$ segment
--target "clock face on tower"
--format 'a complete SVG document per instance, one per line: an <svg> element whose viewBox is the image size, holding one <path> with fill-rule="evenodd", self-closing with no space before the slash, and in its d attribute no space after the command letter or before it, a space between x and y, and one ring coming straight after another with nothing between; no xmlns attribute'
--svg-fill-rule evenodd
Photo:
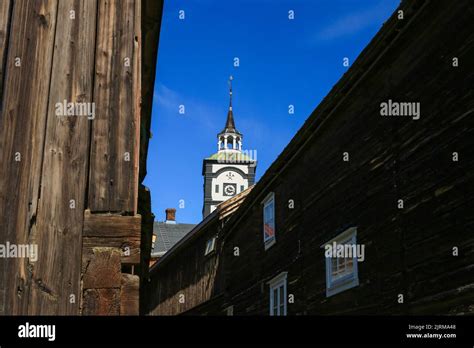
<svg viewBox="0 0 474 348"><path fill-rule="evenodd" d="M224 183L223 187L224 195L225 196L234 196L236 193L236 184L230 183Z"/></svg>

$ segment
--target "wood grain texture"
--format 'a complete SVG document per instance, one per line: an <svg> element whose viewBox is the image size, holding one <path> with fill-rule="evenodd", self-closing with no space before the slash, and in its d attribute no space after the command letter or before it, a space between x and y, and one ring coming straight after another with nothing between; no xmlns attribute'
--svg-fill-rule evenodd
<svg viewBox="0 0 474 348"><path fill-rule="evenodd" d="M85 290L83 300L83 315L120 315L120 289L110 288L106 288L104 289L89 289Z"/></svg>
<svg viewBox="0 0 474 348"><path fill-rule="evenodd" d="M136 207L138 183L138 173L136 167L138 152L138 144L137 133L139 125L139 110L137 106L139 76L138 35L136 21L138 17L136 13L136 3L131 0L100 0L97 37L96 62L96 75L94 93L97 115L93 125L92 136L89 193L89 207L92 212L131 212L136 213Z"/></svg>
<svg viewBox="0 0 474 348"><path fill-rule="evenodd" d="M133 177L134 181L132 187L133 207L132 211L135 215L138 211L139 174L140 158L140 145L141 141L140 137L141 131L141 106L143 97L142 92L142 49L143 45L142 40L142 1L135 1L134 22L134 30L133 65L133 115L132 113L134 130L133 145L134 152L133 163Z"/></svg>
<svg viewBox="0 0 474 348"><path fill-rule="evenodd" d="M83 265L90 258L92 251L93 247L112 247L120 249L122 252L121 262L124 264L133 265L140 263L140 237L111 237L107 238L101 237L83 237L83 253L82 257L83 261Z"/></svg>
<svg viewBox="0 0 474 348"><path fill-rule="evenodd" d="M140 226L141 224L141 215L127 216L108 214L93 214L87 209L84 214L84 237L105 237L103 238L111 237L139 237L141 232Z"/></svg>
<svg viewBox="0 0 474 348"><path fill-rule="evenodd" d="M3 99L4 70L5 65L5 61L7 53L8 41L9 31L10 27L11 13L13 2L12 0L2 0L0 3L0 106L1 106Z"/></svg>
<svg viewBox="0 0 474 348"><path fill-rule="evenodd" d="M86 116L77 115L71 116L56 115L56 103L92 103L94 44L96 25L95 21L97 6L96 1L65 0L58 3L57 24L48 111L43 166L41 180L41 196L36 223L30 237L39 245L39 261L34 265L33 282L41 281L44 287L49 288L48 292L43 291L42 287L33 287L29 314L79 314L79 300L72 304L69 299L70 295L80 296L81 249L83 216L87 178L89 135L89 121ZM76 13L71 19L71 11Z"/></svg>
<svg viewBox="0 0 474 348"><path fill-rule="evenodd" d="M83 258L83 269L90 258L93 247L113 247L122 250L122 263L127 264L136 264L140 263L141 221L141 215L130 216L126 216L107 214L91 214L89 210L85 210L84 219Z"/></svg>
<svg viewBox="0 0 474 348"><path fill-rule="evenodd" d="M121 288L120 311L120 315L139 315L139 286L140 284L138 276L129 274L122 274Z"/></svg>
<svg viewBox="0 0 474 348"><path fill-rule="evenodd" d="M15 2L12 15L9 44L5 76L4 95L0 120L0 195L0 243L8 242L18 244L34 243L32 235L36 219L39 194L49 90L56 22L57 0L25 0ZM33 263L26 258L15 258L5 259L1 258L0 268L5 271L0 286L3 295L0 299L5 314L27 314L30 290L33 277ZM42 287L42 283L38 281L37 286Z"/></svg>
<svg viewBox="0 0 474 348"><path fill-rule="evenodd" d="M92 253L85 267L82 278L83 282L83 289L100 288L120 288L122 279L121 268L121 253L120 249L107 247L92 247Z"/></svg>
<svg viewBox="0 0 474 348"><path fill-rule="evenodd" d="M11 14L12 0L5 0L0 3L0 125L1 123L2 113L1 106L3 103L3 96L4 74L5 62L7 55L7 51L8 37L10 28ZM0 286L0 315L4 314L4 303L5 289ZM5 283L5 269L0 265L0 283Z"/></svg>

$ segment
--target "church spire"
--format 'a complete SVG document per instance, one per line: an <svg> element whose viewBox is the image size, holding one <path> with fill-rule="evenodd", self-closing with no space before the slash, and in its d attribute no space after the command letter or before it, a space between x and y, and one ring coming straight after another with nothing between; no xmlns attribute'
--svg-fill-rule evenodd
<svg viewBox="0 0 474 348"><path fill-rule="evenodd" d="M232 82L233 78L231 75L229 78L229 107L225 127L222 132L218 133L218 147L219 151L227 151L232 150L237 151L241 151L242 147L242 136L235 127L235 123L233 114L232 103L233 92L232 89Z"/></svg>
<svg viewBox="0 0 474 348"><path fill-rule="evenodd" d="M232 89L232 82L233 78L232 74L229 78L229 106L226 123L223 133L240 133L236 130L235 125L235 123L233 114L232 103L232 98L233 94Z"/></svg>

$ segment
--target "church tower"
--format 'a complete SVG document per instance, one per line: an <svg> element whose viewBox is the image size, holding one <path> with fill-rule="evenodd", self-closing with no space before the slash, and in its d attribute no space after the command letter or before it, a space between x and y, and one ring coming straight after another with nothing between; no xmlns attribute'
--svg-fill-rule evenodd
<svg viewBox="0 0 474 348"><path fill-rule="evenodd" d="M216 207L220 203L238 194L254 184L255 179L256 161L256 152L250 152L242 149L242 143L243 135L236 129L232 106L232 76L230 76L229 83L229 92L230 100L225 127L217 136L218 144L218 152L203 160L204 192L203 219L210 214Z"/></svg>

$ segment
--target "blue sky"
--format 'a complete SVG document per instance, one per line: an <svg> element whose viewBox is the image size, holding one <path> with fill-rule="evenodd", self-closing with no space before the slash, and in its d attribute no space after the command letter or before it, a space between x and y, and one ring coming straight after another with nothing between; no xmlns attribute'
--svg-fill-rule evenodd
<svg viewBox="0 0 474 348"><path fill-rule="evenodd" d="M224 127L229 100L227 83L229 75L233 75L233 109L237 129L244 135L243 149L257 150L257 181L277 157L323 98L348 68L342 65L345 56L351 64L400 3L394 0L169 0L165 2L158 56L152 118L152 137L150 141L147 166L148 173L144 183L150 188L152 196L152 208L158 222L164 220L164 210L169 207L177 208L177 222L198 223L202 218L203 191L202 160L217 151L217 134ZM289 114L287 107L294 104L294 115ZM179 105L185 105L185 114L179 114ZM234 57L239 58L240 67L234 67ZM179 10L184 10L185 20L179 18ZM294 10L294 19L290 20L287 13ZM180 200L184 201L184 207L180 208Z"/></svg>

